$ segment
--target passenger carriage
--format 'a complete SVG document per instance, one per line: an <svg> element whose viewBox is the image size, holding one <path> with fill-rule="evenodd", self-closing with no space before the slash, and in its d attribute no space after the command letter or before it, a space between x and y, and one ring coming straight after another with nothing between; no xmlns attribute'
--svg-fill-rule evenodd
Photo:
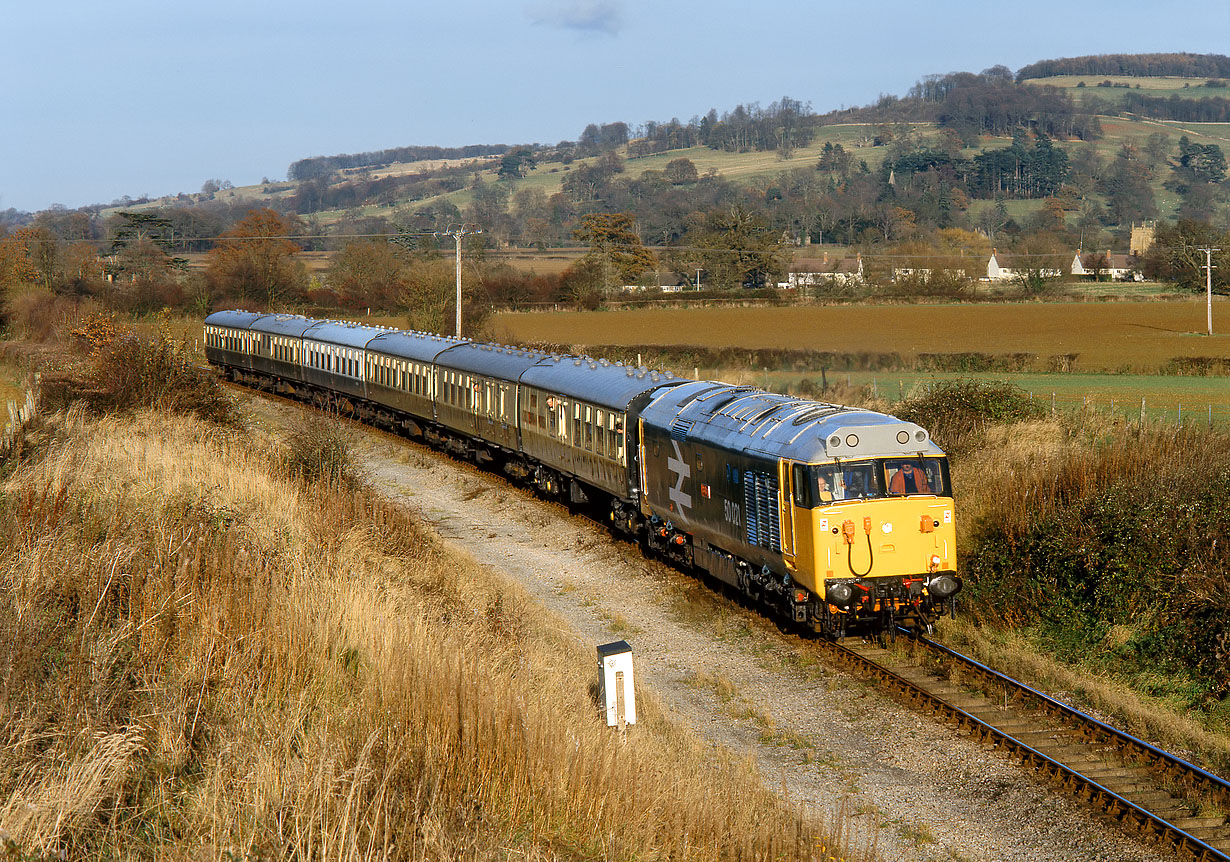
<svg viewBox="0 0 1230 862"><path fill-rule="evenodd" d="M378 420L387 425L400 424L407 432L417 436L424 433L428 423L436 421L436 395L439 385L436 357L443 351L465 342L461 339L414 331L387 330L377 333L367 344L367 361L368 398L393 411L377 411Z"/></svg>
<svg viewBox="0 0 1230 862"><path fill-rule="evenodd" d="M550 355L523 371L520 380L521 449L527 457L557 470L570 479L567 491L574 502L584 502L587 498L586 485L614 497L612 519L621 529L631 532L637 523L633 506L640 495L640 480L636 465L638 436L635 415L654 391L683 382L669 374L583 357Z"/></svg>
<svg viewBox="0 0 1230 862"><path fill-rule="evenodd" d="M383 330L359 324L333 321L316 321L302 333L301 373L303 383L341 395L340 399L331 399L332 406L348 410L354 409L359 401L367 399L366 361L366 345Z"/></svg>
<svg viewBox="0 0 1230 862"><path fill-rule="evenodd" d="M243 311L220 311L207 316L204 328L204 340L206 357L208 361L214 364L230 369L251 369L250 355L256 335L249 330L253 322L266 315L260 313Z"/></svg>
<svg viewBox="0 0 1230 862"><path fill-rule="evenodd" d="M268 375L279 380L274 390L285 393L293 388L283 381L302 382L302 338L305 331L318 322L299 315L276 314L261 316L252 322L249 327L252 337L249 366L252 371Z"/></svg>

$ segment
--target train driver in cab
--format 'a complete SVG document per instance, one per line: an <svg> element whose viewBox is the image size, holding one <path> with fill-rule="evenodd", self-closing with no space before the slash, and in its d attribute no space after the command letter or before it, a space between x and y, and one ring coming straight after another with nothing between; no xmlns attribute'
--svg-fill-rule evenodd
<svg viewBox="0 0 1230 862"><path fill-rule="evenodd" d="M901 463L890 478L888 489L890 494L898 495L917 494L932 494L926 473L922 466L910 461Z"/></svg>

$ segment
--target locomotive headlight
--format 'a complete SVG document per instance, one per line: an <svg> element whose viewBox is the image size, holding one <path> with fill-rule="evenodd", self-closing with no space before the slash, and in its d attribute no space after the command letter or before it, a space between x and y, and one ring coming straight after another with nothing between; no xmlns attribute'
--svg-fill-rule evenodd
<svg viewBox="0 0 1230 862"><path fill-rule="evenodd" d="M842 609L848 609L853 598L854 592L853 587L848 583L839 582L827 585L826 594L826 600L830 603Z"/></svg>
<svg viewBox="0 0 1230 862"><path fill-rule="evenodd" d="M859 437L854 434L850 434L846 436L845 441L846 445L850 447L856 447L859 442Z"/></svg>
<svg viewBox="0 0 1230 862"><path fill-rule="evenodd" d="M904 430L897 433L897 442L904 445L908 443L910 439L910 433Z"/></svg>
<svg viewBox="0 0 1230 862"><path fill-rule="evenodd" d="M942 574L931 579L928 584L928 590L931 596L936 599L941 600L947 599L956 593L960 587L960 583L954 576L947 574Z"/></svg>

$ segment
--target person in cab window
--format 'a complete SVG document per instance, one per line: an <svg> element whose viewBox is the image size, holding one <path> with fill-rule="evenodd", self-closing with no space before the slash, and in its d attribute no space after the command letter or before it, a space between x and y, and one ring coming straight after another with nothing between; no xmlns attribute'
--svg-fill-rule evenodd
<svg viewBox="0 0 1230 862"><path fill-rule="evenodd" d="M930 489L925 473L921 468L917 468L911 463L907 462L902 464L900 468L892 477L889 484L889 491L893 494L930 494Z"/></svg>

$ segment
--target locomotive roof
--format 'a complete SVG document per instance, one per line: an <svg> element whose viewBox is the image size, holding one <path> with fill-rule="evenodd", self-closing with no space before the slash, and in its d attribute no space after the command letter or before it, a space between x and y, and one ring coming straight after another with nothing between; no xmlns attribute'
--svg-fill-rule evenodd
<svg viewBox="0 0 1230 862"><path fill-rule="evenodd" d="M663 387L674 387L685 381L668 372L652 371L643 367L637 368L586 356L546 355L521 375L521 383L584 400L613 409L626 410L637 395Z"/></svg>
<svg viewBox="0 0 1230 862"><path fill-rule="evenodd" d="M386 355L421 362L434 362L436 357L443 351L453 346L468 342L451 336L446 336L410 330L382 330L368 344L368 349Z"/></svg>
<svg viewBox="0 0 1230 862"><path fill-rule="evenodd" d="M211 314L206 317L204 323L207 325L243 329L248 329L254 321L264 316L264 313L239 310L223 310Z"/></svg>
<svg viewBox="0 0 1230 862"><path fill-rule="evenodd" d="M840 458L844 459L942 453L922 428L886 414L776 394L753 388L698 380L657 394L641 413L644 422L668 429L676 439L694 439L730 449L758 451L772 456L813 463Z"/></svg>

